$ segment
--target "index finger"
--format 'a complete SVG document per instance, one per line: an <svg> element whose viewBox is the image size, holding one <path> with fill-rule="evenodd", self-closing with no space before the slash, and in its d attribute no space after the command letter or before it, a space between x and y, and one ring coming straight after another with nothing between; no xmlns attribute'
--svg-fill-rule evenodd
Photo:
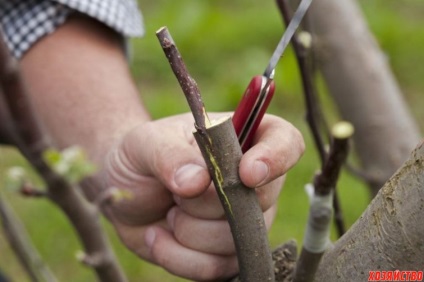
<svg viewBox="0 0 424 282"><path fill-rule="evenodd" d="M304 151L305 146L303 138L300 132L290 123L278 117L271 115L265 115L256 133L254 140L254 146L247 151L243 156L240 163L239 173L242 181L246 186L254 188L263 185L272 181L286 173L300 158Z"/></svg>

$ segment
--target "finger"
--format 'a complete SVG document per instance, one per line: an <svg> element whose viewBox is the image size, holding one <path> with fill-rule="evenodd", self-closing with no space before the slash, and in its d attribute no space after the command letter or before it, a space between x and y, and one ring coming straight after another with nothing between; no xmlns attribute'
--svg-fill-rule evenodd
<svg viewBox="0 0 424 282"><path fill-rule="evenodd" d="M167 220L168 224L173 231L177 241L188 248L202 252L219 255L235 255L235 247L229 224L226 219L220 220L206 220L195 218L187 214L179 208L175 207L168 212ZM275 217L275 205L264 213L265 222L267 229L269 229Z"/></svg>
<svg viewBox="0 0 424 282"><path fill-rule="evenodd" d="M215 188L213 184L211 184L206 191L199 196L194 198L186 199L176 196L174 196L174 200L179 207L187 213L195 217L203 219L222 219L225 215L224 210L218 196Z"/></svg>
<svg viewBox="0 0 424 282"><path fill-rule="evenodd" d="M252 188L260 186L273 180L281 176L299 160L304 150L304 143L303 138L299 131L291 124L284 120L274 116L266 115L257 131L254 141L255 145L245 153L241 159L239 173L244 184Z"/></svg>
<svg viewBox="0 0 424 282"><path fill-rule="evenodd" d="M167 119L160 121L146 123L132 131L124 143L122 152L137 172L156 177L169 189L174 193L182 197L194 197L206 190L210 182L210 177L203 159L200 153L191 143L186 133L188 129L183 122L177 122Z"/></svg>
<svg viewBox="0 0 424 282"><path fill-rule="evenodd" d="M266 211L272 207L273 206L277 204L279 195L283 187L284 179L285 181L285 176L281 176L267 184L262 186L255 189L262 211Z"/></svg>
<svg viewBox="0 0 424 282"><path fill-rule="evenodd" d="M174 200L179 207L186 213L194 217L201 219L223 219L225 215L224 210L218 196L213 183L204 193L197 197L189 199L186 199L174 196ZM285 177L283 176L263 186L255 189L262 211L266 211L278 201L278 197L281 191Z"/></svg>
<svg viewBox="0 0 424 282"><path fill-rule="evenodd" d="M167 216L167 221L170 228L174 231L174 235L177 241L188 248L207 253L219 255L235 255L235 248L229 225L227 219L215 220L206 220L193 217L184 212L179 207L175 207L170 210Z"/></svg>
<svg viewBox="0 0 424 282"><path fill-rule="evenodd" d="M237 260L235 256L221 256L199 252L185 247L181 244L167 231L161 228L155 227L147 229L145 239L146 245L150 247L149 259L175 275L198 281L204 281L227 278L236 274L238 270Z"/></svg>

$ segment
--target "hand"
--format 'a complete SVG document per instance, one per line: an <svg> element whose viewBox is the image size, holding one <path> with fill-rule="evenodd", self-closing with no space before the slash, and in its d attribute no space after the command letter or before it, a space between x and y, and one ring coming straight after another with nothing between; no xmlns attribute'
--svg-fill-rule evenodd
<svg viewBox="0 0 424 282"><path fill-rule="evenodd" d="M213 186L203 159L192 134L194 128L192 115L186 114L141 124L125 135L120 142L109 154L106 161L106 186L130 190L133 194L131 199L122 201L110 208L110 218L125 245L142 258L159 265L176 275L195 280L208 280L230 277L238 272L237 262L234 245L228 224L224 217L224 211ZM299 132L289 123L274 116L266 115L261 124L255 137L254 146L243 155L240 165L240 177L245 185L255 188L264 214L266 224L269 228L275 216L277 198L281 189L285 172L297 162L304 150L303 140Z"/></svg>

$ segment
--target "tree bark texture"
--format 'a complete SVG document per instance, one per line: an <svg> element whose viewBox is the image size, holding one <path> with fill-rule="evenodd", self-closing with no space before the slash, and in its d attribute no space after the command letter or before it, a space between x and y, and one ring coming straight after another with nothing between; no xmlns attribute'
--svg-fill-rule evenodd
<svg viewBox="0 0 424 282"><path fill-rule="evenodd" d="M390 69L387 58L381 50L373 36L370 32L355 0L318 0L312 3L309 13L310 26L313 37L313 51L328 88L336 103L343 118L353 123L356 133L354 137L356 148L369 182L373 194L376 194L378 190L407 158L409 153L419 140L419 130L409 112L398 85Z"/></svg>
<svg viewBox="0 0 424 282"><path fill-rule="evenodd" d="M381 189L361 217L348 231L341 239L336 242L333 248L325 253L322 259L314 281L367 281L370 270L398 270L402 271L409 270L422 271L424 263L424 144L423 141L412 153L409 159L390 179Z"/></svg>
<svg viewBox="0 0 424 282"><path fill-rule="evenodd" d="M224 121L206 129L206 132L200 131L195 132L194 135L207 165L228 220L230 224L231 230L236 248L240 271L240 279L244 282L253 281L258 282L275 281L274 272L274 266L271 255L264 218L254 189L244 186L239 177L238 171L242 153L231 119L229 118Z"/></svg>
<svg viewBox="0 0 424 282"><path fill-rule="evenodd" d="M3 227L6 238L28 276L32 282L56 282L57 280L46 265L33 245L23 225L15 214L11 206L7 202L7 200L3 200L3 196L0 192L0 220Z"/></svg>

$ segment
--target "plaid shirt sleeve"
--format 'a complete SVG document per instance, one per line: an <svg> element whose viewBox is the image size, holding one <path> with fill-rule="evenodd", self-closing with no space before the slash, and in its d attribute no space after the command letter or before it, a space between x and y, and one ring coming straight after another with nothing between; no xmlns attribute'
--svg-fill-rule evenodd
<svg viewBox="0 0 424 282"><path fill-rule="evenodd" d="M132 0L0 0L0 22L6 42L12 53L18 59L38 40L44 36L51 33L58 27L65 22L68 16L76 11L87 15L103 23L121 34L125 37L140 36L144 33L142 21L142 17L138 9L136 1Z"/></svg>

